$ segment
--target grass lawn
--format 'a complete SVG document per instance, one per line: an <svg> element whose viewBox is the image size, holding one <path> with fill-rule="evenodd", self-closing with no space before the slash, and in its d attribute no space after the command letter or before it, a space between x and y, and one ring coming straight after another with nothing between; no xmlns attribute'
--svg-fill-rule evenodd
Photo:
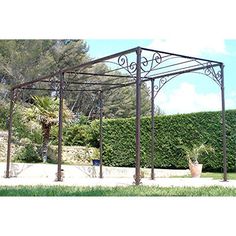
<svg viewBox="0 0 236 236"><path fill-rule="evenodd" d="M202 173L201 177L204 177L216 179L223 179L223 173L218 173L208 172L204 172L206 173ZM229 173L227 174L228 180L236 180L236 173Z"/></svg>
<svg viewBox="0 0 236 236"><path fill-rule="evenodd" d="M0 186L0 196L236 196L236 188L216 187L218 186L206 187L158 187L140 186L118 187L82 187L60 186L19 186L15 187L5 186Z"/></svg>
<svg viewBox="0 0 236 236"><path fill-rule="evenodd" d="M221 180L223 180L223 173L213 172L205 172L201 174L201 178L211 178ZM236 173L228 173L227 176L228 180L236 180ZM190 178L191 176L189 175L187 176L183 176L183 178ZM181 178L178 176L174 176L174 178Z"/></svg>

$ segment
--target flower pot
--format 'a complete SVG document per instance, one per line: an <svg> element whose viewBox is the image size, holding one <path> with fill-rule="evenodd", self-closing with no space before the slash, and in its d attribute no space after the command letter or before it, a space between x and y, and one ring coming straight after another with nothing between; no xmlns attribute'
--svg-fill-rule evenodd
<svg viewBox="0 0 236 236"><path fill-rule="evenodd" d="M189 167L191 174L191 176L195 178L199 178L201 176L202 170L202 164L197 164L189 163Z"/></svg>
<svg viewBox="0 0 236 236"><path fill-rule="evenodd" d="M93 159L92 162L93 166L99 166L100 164L100 160L98 159Z"/></svg>

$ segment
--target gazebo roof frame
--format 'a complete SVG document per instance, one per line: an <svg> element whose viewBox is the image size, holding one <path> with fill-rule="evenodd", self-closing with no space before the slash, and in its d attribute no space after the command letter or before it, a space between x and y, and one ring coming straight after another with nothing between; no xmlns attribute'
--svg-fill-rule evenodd
<svg viewBox="0 0 236 236"><path fill-rule="evenodd" d="M11 89L11 99L7 161L6 177L9 177L10 160L12 127L12 114L16 91L21 90L46 90L59 91L60 99L59 119L58 162L58 181L61 181L61 167L62 123L62 111L63 95L65 91L92 91L100 94L100 157L101 161L100 166L100 177L102 177L102 94L108 90L117 89L128 86L136 85L136 141L135 182L138 186L140 182L140 127L141 105L141 84L150 81L151 85L152 144L152 160L154 153L154 98L165 84L179 75L194 72L199 72L211 78L221 88L222 112L223 149L224 171L224 180L227 180L226 146L225 123L224 77L224 66L222 62L195 57L161 51L140 47L136 47L131 49L127 50L77 65L73 67L65 68L45 76L34 79L31 81L15 85ZM93 66L101 64L104 65L112 64L112 66L107 66L103 72L95 72L90 70ZM44 83L49 84L54 88L39 87ZM108 79L105 81L93 81L99 77ZM152 163L152 179L154 179L154 167Z"/></svg>

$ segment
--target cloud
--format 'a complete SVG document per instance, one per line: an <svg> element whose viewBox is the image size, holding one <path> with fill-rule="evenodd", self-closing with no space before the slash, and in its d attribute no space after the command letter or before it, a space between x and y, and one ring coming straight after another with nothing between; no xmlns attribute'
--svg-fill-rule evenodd
<svg viewBox="0 0 236 236"><path fill-rule="evenodd" d="M212 93L202 94L197 92L195 86L189 83L181 83L177 88L173 89L171 93L167 94L162 89L159 93L156 98L156 104L167 114L187 113L205 111L214 111L221 110L221 96L220 92L218 93ZM233 98L226 98L226 109L231 109L236 107L235 99L234 101Z"/></svg>
<svg viewBox="0 0 236 236"><path fill-rule="evenodd" d="M199 57L203 52L206 53L217 53L226 54L226 49L224 39L216 38L200 38L196 37L190 38L185 37L183 38L173 37L175 38L167 39L154 39L149 47L152 48L162 51L192 56Z"/></svg>

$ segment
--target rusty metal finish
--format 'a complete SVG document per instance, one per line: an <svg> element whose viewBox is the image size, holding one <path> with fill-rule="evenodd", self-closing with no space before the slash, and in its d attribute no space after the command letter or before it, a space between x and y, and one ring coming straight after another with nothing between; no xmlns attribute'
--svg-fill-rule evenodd
<svg viewBox="0 0 236 236"><path fill-rule="evenodd" d="M62 72L60 75L60 81L59 98L59 102L60 100L59 107L59 122L58 139L58 162L57 177L56 181L62 181L62 171L61 167L62 159L62 138L63 120L63 102L64 96L63 92L64 82L64 75Z"/></svg>
<svg viewBox="0 0 236 236"><path fill-rule="evenodd" d="M141 124L141 51L142 53L141 48L137 48L137 52L136 50L137 56L137 61L136 80L136 150L135 169L135 184L139 186L141 178L140 174L140 170L141 152L140 134Z"/></svg>
<svg viewBox="0 0 236 236"><path fill-rule="evenodd" d="M226 181L227 181L227 163L226 146L226 133L225 116L225 103L224 86L224 66L222 63L220 67L221 69L221 92L222 110L222 124L223 142L223 174L223 180Z"/></svg>
<svg viewBox="0 0 236 236"><path fill-rule="evenodd" d="M155 129L154 112L154 97L155 99L154 94L154 80L151 80L151 179L153 180L155 179L154 172L154 159L155 151L154 153L155 144L154 139L155 141Z"/></svg>
<svg viewBox="0 0 236 236"><path fill-rule="evenodd" d="M99 101L100 105L99 103L100 115L99 117L100 121L100 128L99 126L100 133L99 131L100 135L100 141L99 139L100 147L100 156L99 175L100 178L103 178L103 174L102 167L103 163L102 160L103 144L103 130L102 126L103 112L103 93L104 92L100 91L99 97Z"/></svg>
<svg viewBox="0 0 236 236"><path fill-rule="evenodd" d="M7 155L7 159L6 172L5 176L6 178L10 178L10 167L11 151L11 147L12 131L13 115L14 102L15 98L15 91L13 88L11 91L10 111L9 123L8 128L8 138Z"/></svg>
<svg viewBox="0 0 236 236"><path fill-rule="evenodd" d="M211 62L219 64L221 64L221 62L207 59L195 57L193 57L185 55L173 53L163 51L151 49L147 48L141 47L141 49L146 51L155 52L162 54L171 55L182 58L197 60L205 61L207 62Z"/></svg>

